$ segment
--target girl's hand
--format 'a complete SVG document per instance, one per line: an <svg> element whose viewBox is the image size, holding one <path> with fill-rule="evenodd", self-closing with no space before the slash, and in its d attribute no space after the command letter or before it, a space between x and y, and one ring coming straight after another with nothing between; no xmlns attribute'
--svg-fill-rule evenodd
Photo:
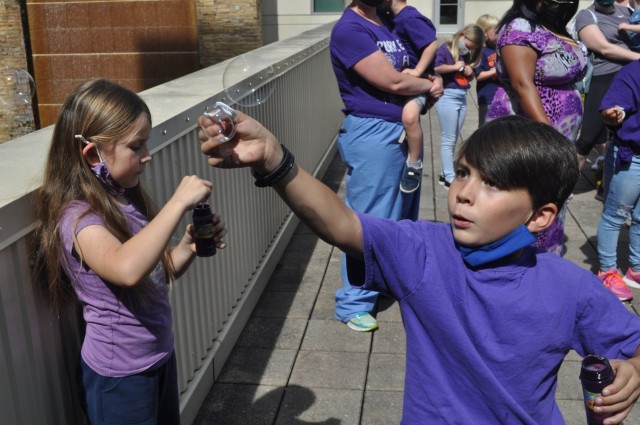
<svg viewBox="0 0 640 425"><path fill-rule="evenodd" d="M610 359L611 366L613 367L615 374L614 382L603 390L603 396L595 398L595 413L614 413L614 415L604 420L604 425L620 424L630 412L640 395L640 358L635 357L626 361Z"/></svg>
<svg viewBox="0 0 640 425"><path fill-rule="evenodd" d="M470 65L465 65L464 68L463 75L469 79L472 79L474 75L473 70Z"/></svg>
<svg viewBox="0 0 640 425"><path fill-rule="evenodd" d="M267 174L272 171L280 164L283 154L277 138L258 122L241 112L236 110L236 134L229 142L223 142L208 139L203 130L199 131L199 137L202 142L201 149L203 153L209 156L208 163L214 167L223 168L236 168L249 166L261 174ZM219 129L217 125L206 116L200 116L197 124L202 128L207 128L210 134L217 134Z"/></svg>
<svg viewBox="0 0 640 425"><path fill-rule="evenodd" d="M185 176L182 180L171 199L171 201L180 203L186 211L194 208L198 203L203 202L209 197L212 191L212 183L202 179L194 175L190 176Z"/></svg>
<svg viewBox="0 0 640 425"><path fill-rule="evenodd" d="M464 61L460 60L459 60L455 62L454 65L455 70L457 71L461 68L465 67L466 65Z"/></svg>
<svg viewBox="0 0 640 425"><path fill-rule="evenodd" d="M625 31L629 29L630 28L630 24L626 23L620 23L618 27L619 30L625 30Z"/></svg>
<svg viewBox="0 0 640 425"><path fill-rule="evenodd" d="M219 249L223 249L227 246L223 239L227 233L226 225L219 214L214 213L212 219L214 235L215 246ZM194 236L194 225L190 223L187 227L182 243L183 242L188 245L192 253L195 254L196 252Z"/></svg>

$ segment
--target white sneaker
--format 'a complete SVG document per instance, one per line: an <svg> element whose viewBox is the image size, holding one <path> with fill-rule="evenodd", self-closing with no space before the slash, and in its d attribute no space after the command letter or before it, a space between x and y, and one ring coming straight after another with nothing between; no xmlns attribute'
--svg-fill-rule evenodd
<svg viewBox="0 0 640 425"><path fill-rule="evenodd" d="M601 156L601 155L597 157L591 166L591 169L595 171L596 170L597 170L601 161L604 161L604 156Z"/></svg>

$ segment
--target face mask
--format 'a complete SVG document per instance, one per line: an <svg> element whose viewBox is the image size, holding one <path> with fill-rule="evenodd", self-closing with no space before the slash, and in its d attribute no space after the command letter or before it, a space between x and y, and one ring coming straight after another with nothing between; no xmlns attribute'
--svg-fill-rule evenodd
<svg viewBox="0 0 640 425"><path fill-rule="evenodd" d="M537 15L539 21L550 30L554 32L562 32L578 9L578 0L543 0L542 6L540 11Z"/></svg>
<svg viewBox="0 0 640 425"><path fill-rule="evenodd" d="M91 167L91 170L93 173L103 185L107 191L109 193L114 196L120 196L124 195L125 189L120 186L112 177L104 161L101 156L99 151L96 145L94 144L98 157L101 161L96 165ZM81 135L76 135L75 138L80 140L87 145L91 144Z"/></svg>
<svg viewBox="0 0 640 425"><path fill-rule="evenodd" d="M614 5L614 0L595 0L595 3L600 6L604 8L609 8Z"/></svg>
<svg viewBox="0 0 640 425"><path fill-rule="evenodd" d="M384 2L384 0L360 0L360 2L367 6L373 7L377 7L381 6Z"/></svg>
<svg viewBox="0 0 640 425"><path fill-rule="evenodd" d="M510 233L494 243L477 247L470 247L458 246L458 249L464 261L471 266L475 267L489 263L505 257L517 251L534 243L536 240L535 236L530 232L524 224L518 227Z"/></svg>
<svg viewBox="0 0 640 425"><path fill-rule="evenodd" d="M458 43L458 48L460 57L461 56L465 56L470 54L470 50L469 49L464 42L465 41L461 38Z"/></svg>

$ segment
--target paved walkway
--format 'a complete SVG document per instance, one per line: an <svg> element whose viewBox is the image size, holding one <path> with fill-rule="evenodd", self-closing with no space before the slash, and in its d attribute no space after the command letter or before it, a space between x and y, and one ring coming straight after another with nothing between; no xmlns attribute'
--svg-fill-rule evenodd
<svg viewBox="0 0 640 425"><path fill-rule="evenodd" d="M405 362L404 333L397 304L387 299L381 300L377 316L381 328L373 333L357 333L333 319L334 294L341 284L339 277L340 252L317 238L304 225L300 225L283 256L249 322L200 411L194 424L241 425L385 425L398 424L401 416ZM566 220L566 258L589 270L597 270L596 230L602 204L595 200L592 173L587 165L570 205ZM446 192L436 181L440 167L439 150L440 131L435 110L423 117L426 160L423 179L420 219L447 221ZM572 352L561 367L557 398L568 425L583 425L586 421L578 377L580 357ZM337 155L324 181L339 193L343 195L345 170ZM470 92L467 118L463 133L465 139L478 125L475 94ZM640 408L636 407L625 423L640 424ZM640 305L640 291L635 291L637 302L626 304L637 313ZM621 236L621 246L627 242L626 233ZM619 264L626 271L627 264Z"/></svg>

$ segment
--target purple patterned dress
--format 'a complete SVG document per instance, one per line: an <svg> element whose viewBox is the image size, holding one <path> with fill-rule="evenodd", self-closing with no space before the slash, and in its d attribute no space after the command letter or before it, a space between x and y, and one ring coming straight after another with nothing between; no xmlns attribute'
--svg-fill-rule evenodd
<svg viewBox="0 0 640 425"><path fill-rule="evenodd" d="M511 45L531 47L538 55L534 76L534 80L546 114L553 126L570 140L575 143L581 124L583 112L581 98L574 84L582 78L587 66L587 58L581 48L573 46L541 26L532 31L529 22L521 18L517 18L500 30L497 42L498 59L496 64L497 74L503 85L497 91L487 114L487 121L506 115L524 115L519 100L518 94L512 89L509 78L500 57L500 50L503 46ZM538 239L535 245L543 249L562 255L564 234L562 220L556 219L550 227L537 235Z"/></svg>

